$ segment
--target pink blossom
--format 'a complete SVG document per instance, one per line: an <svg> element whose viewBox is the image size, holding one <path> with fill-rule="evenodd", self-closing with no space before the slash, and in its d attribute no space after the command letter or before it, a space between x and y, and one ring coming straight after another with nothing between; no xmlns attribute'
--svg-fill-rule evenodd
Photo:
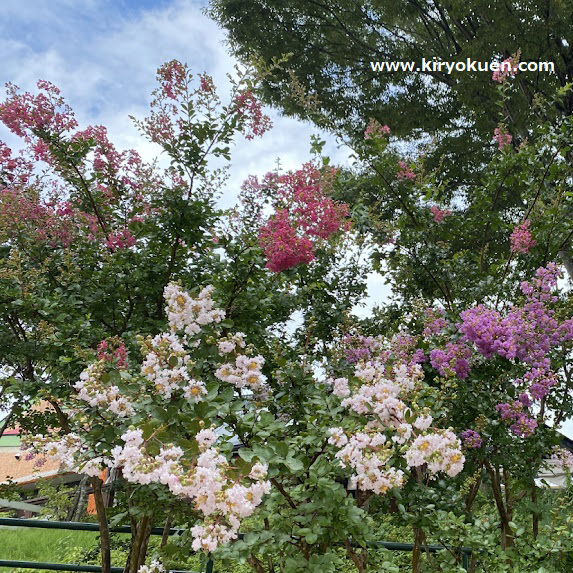
<svg viewBox="0 0 573 573"><path fill-rule="evenodd" d="M441 210L436 206L435 205L430 207L430 210L433 216L435 221L439 223L443 221L445 217L451 215L451 211L446 209L445 210Z"/></svg>
<svg viewBox="0 0 573 573"><path fill-rule="evenodd" d="M370 119L367 127L364 133L364 138L367 140L371 139L375 139L390 135L391 131L387 125L381 125L378 121L374 119Z"/></svg>
<svg viewBox="0 0 573 573"><path fill-rule="evenodd" d="M501 62L499 69L494 71L492 76L492 80L500 83L504 83L508 76L514 77L518 70L516 66L516 62L514 57L510 57Z"/></svg>
<svg viewBox="0 0 573 573"><path fill-rule="evenodd" d="M248 90L241 93L235 97L235 101L236 111L241 120L241 130L247 139L252 139L256 136L261 136L272 127L272 123L269 117L262 112L262 104L252 91Z"/></svg>
<svg viewBox="0 0 573 573"><path fill-rule="evenodd" d="M411 181L416 179L417 175L408 164L403 161L398 161L398 165L400 168L396 175L399 180L409 180Z"/></svg>
<svg viewBox="0 0 573 573"><path fill-rule="evenodd" d="M538 243L532 236L530 229L530 221L527 220L515 227L510 237L511 247L511 251L514 253L526 253Z"/></svg>
<svg viewBox="0 0 573 573"><path fill-rule="evenodd" d="M507 133L504 128L496 127L494 130L494 135L493 139L498 143L499 150L503 150L504 146L511 144L512 140L511 134Z"/></svg>

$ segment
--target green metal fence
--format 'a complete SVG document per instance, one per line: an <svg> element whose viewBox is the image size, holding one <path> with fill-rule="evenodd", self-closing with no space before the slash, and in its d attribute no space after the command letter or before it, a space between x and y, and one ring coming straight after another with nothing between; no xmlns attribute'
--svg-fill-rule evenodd
<svg viewBox="0 0 573 573"><path fill-rule="evenodd" d="M66 530L89 531L99 532L99 526L93 523L53 521L30 519L6 518L0 518L0 526L25 527ZM31 569L42 569L46 570L97 573L101 572L101 567L94 565L81 565L35 562L4 560L0 559L0 567L13 567ZM366 542L367 547L377 548L383 548L393 551L399 551L412 552L414 544L406 543L379 541ZM472 551L470 547L462 547L457 549L462 554L462 565L465 570L469 571L469 562ZM127 526L111 527L109 532L122 533L131 533L131 528ZM430 545L424 548L432 554L447 548L441 545ZM214 561L210 558L206 564L205 573L214 573ZM151 535L163 535L163 528L151 528ZM184 529L170 528L169 535L181 534ZM120 567L111 567L111 573L123 573L124 569ZM189 572L179 571L176 573L193 573Z"/></svg>

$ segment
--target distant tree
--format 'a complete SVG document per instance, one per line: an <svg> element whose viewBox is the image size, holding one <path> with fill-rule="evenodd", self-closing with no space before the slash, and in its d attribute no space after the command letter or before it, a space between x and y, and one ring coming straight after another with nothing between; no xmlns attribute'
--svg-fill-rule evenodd
<svg viewBox="0 0 573 573"><path fill-rule="evenodd" d="M402 71L382 72L373 71L370 61L407 62L437 59L450 62L471 60L482 61L503 60L521 50L521 61L554 61L556 73L528 72L518 74L516 81L519 87L505 103L504 111L516 145L531 136L530 130L537 117L527 113L539 97L550 97L557 87L573 81L573 1L488 2L481 0L399 0L394 2L341 0L212 0L209 13L228 31L231 48L236 55L246 58L256 55L268 62L284 53L293 53L284 70L263 82L267 100L288 114L312 119L312 114L300 101L300 91L292 87L293 75L300 90L316 94L318 110L340 131L348 135L361 135L370 116L389 126L397 137L416 140L423 136L434 138L434 149L429 160L434 164L443 159L443 168L455 181L475 181L476 169L493 152L492 135L499 120L495 87L491 72ZM551 111L556 115L569 115L573 110L573 97L568 96Z"/></svg>

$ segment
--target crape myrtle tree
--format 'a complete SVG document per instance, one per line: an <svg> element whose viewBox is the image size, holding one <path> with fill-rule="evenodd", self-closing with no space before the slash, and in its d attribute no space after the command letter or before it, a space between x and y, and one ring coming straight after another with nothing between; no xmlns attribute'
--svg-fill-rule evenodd
<svg viewBox="0 0 573 573"><path fill-rule="evenodd" d="M570 281L568 255L572 236L570 208L571 165L570 160L571 120L567 118L539 123L529 144L511 147L502 121L496 134L497 154L483 170L480 186L451 195L444 191L443 175L438 171L428 171L423 157L413 162L390 147L391 129L373 120L367 127L363 142L355 146L364 163L346 176L340 197L353 197L355 226L374 238L374 261L390 275L396 300L362 325L363 335L395 330L425 352L424 368L431 374L439 402L445 397L448 420L463 438L468 450L467 480L459 491L465 495L466 521L483 484L494 500L501 532L501 548L515 557L515 539L510 521L520 500L531 514L527 528L534 539L539 539L541 507L534 477L559 437L544 425L545 421L558 422L571 416L571 356L566 334L561 349L533 359L522 345L526 337L538 344L538 351L550 347L554 336L534 335L541 323L548 324L559 316L567 320L571 315L570 295L566 295L557 306L542 312L539 302L555 304L548 281L543 295L535 295L523 280L537 273L537 281L557 271L550 261L562 259ZM370 358L372 338L361 338L354 355ZM499 90L503 102L511 79L501 78ZM436 336L447 334L451 337L441 348L434 347ZM532 382L540 374L529 392L523 392L525 380ZM485 432L492 441L483 440L478 428L488 428ZM499 392L506 393L508 401L498 402ZM541 552L525 559L542 560ZM553 374L546 375L549 357ZM521 419L527 409L532 413Z"/></svg>
<svg viewBox="0 0 573 573"><path fill-rule="evenodd" d="M424 155L426 168L441 171L441 193L449 196L459 191L472 195L481 184L481 171L495 153L492 136L516 147L540 134L535 128L538 121L558 120L571 114L573 100L570 91L555 99L555 91L568 85L573 79L573 39L570 25L573 8L571 2L530 2L514 4L499 2L421 2L408 0L399 2L333 2L329 1L282 3L275 0L212 0L208 13L229 32L229 46L237 56L248 59L254 56L267 60L288 52L290 60L263 82L265 99L288 114L308 119L340 136L355 141L361 139L370 118L390 127L397 140L408 142ZM501 103L497 93L499 86L488 73L476 71L447 73L432 70L379 72L372 70L370 61L413 62L420 67L422 58L450 62L472 60L483 62L552 61L555 67L554 73L526 72L516 74L513 88ZM509 190L502 199L505 205L522 203L518 188ZM377 184L373 205L386 193ZM561 255L573 269L571 254L563 251ZM312 94L311 107L303 94ZM499 133L499 121L504 121L503 132ZM497 199L494 208L504 208ZM545 100L551 105L540 105Z"/></svg>
<svg viewBox="0 0 573 573"><path fill-rule="evenodd" d="M156 518L190 527L179 554L195 549L246 559L255 571L335 571L344 550L358 572L369 568L365 543L375 518L390 512L413 532L412 572L421 572L424 543L447 540L454 549L430 566L459 571L461 544L493 552L493 568L550 565L556 542L564 551L571 545L566 523L540 520L535 473L557 443L555 433L543 425L553 413L558 419L571 414L569 348L573 332L567 299L553 296L558 269L550 260L568 244L568 120L544 127L531 145L512 152L503 124L497 131L499 149L475 197L443 194L439 171L424 173L422 163L409 162L387 146L391 128L372 121L357 152L364 162L364 175L352 178L314 161L297 170L248 179L242 190L242 205L229 214L215 211L212 192L219 183L207 166L208 155L224 156L236 128L257 136L267 125L248 80L244 90L237 86L228 106L221 106L206 75L193 85L186 68L173 61L163 67L151 117L138 124L174 161L166 175L142 167L133 153L117 153L100 127L77 133L73 117L53 86L41 82L41 95L20 94L13 86L0 110L6 124L25 139L34 162L3 150L4 259L3 263L5 399L15 400L18 419L31 434L30 449L91 476L98 508L104 569L109 567L107 513L101 502L101 469L121 469L124 500L116 518L132 523L132 544L126 571L143 570L150 528ZM380 260L387 257L401 305L353 327L348 312L365 292L360 247L371 243ZM528 496L532 504L531 538L515 524L516 504ZM54 414L21 416L21 409L43 398L51 402ZM520 188L523 204L503 203L508 183ZM302 311L302 326L293 333L286 326L294 310ZM245 518L252 518L252 531L230 546ZM495 519L487 502L475 505L483 486L492 493ZM237 436L245 447L232 459L229 435ZM366 192L381 186L387 194L369 203ZM125 164L144 174L143 181L124 172ZM476 288L471 273L477 264L483 285ZM489 231L477 233L490 206ZM46 164L46 173L36 173L34 161Z"/></svg>
<svg viewBox="0 0 573 573"><path fill-rule="evenodd" d="M314 356L322 339L330 340L332 330L363 293L363 266L357 257L341 258L335 245L347 227L345 208L321 195L320 166L310 167L311 196L298 197L303 222L305 201L334 210L329 229L316 226L313 241L314 268L280 274L270 271L259 240L259 226L250 221L262 217L262 210L245 207L225 214L216 208L216 198L226 173L210 168L210 158L228 159L232 142L239 131L249 139L263 134L270 126L256 96L256 77L247 71L234 81L228 103L221 103L209 75L192 76L187 67L173 60L160 68L150 117L136 123L146 137L161 146L171 163L165 171L144 162L135 151L120 151L112 144L103 125L79 129L73 113L56 86L42 80L35 95L9 84L0 109L1 122L24 142L21 154L2 144L0 205L2 257L1 273L2 404L9 412L2 429L17 422L27 434L39 436L32 446L91 476L100 526L103 570L110 568L109 516L103 506L101 472L108 464L112 446L139 444L126 418L150 424L141 430L145 443L165 439L185 449L187 469L195 463L200 446L207 450L211 440L192 446L175 440L193 439L204 419L208 431L213 411L199 402L207 387L204 380L194 384L185 370L187 359L167 382L153 379L152 354L157 367L183 359L178 346L170 346L169 338L154 339L166 326L164 290L175 281L183 283L209 307L210 285L216 290L218 337L225 338L231 327L247 334L254 347L268 356L266 362L256 359L253 375L273 368L272 356L298 356L297 345L304 343L309 356ZM124 480L117 484L120 506L116 519L132 524L132 543L126 571L137 571L145 559L150 527L158 522L196 519L196 508L180 501L182 493ZM297 308L301 310L305 323L319 325L311 335L301 331L289 339L284 326ZM242 400L239 392L227 426L243 412L255 415L251 398ZM129 364L134 370L141 353L148 358L145 382L129 378ZM44 399L52 406L43 413L30 409ZM144 401L139 409L130 406L133 394ZM250 474L254 463L245 474L245 467L233 468L237 477ZM304 397L285 394L285 398L304 405ZM44 441L59 438L58 448L47 447ZM131 441L117 443L120 436L130 431ZM214 400L219 394L212 384L207 391ZM221 399L229 413L229 390ZM98 377L86 366L99 363ZM207 359L200 357L193 367L201 369ZM227 463L217 456L210 458L216 466ZM165 459L176 462L178 449ZM265 474L255 471L252 485ZM169 403L177 389L179 402Z"/></svg>

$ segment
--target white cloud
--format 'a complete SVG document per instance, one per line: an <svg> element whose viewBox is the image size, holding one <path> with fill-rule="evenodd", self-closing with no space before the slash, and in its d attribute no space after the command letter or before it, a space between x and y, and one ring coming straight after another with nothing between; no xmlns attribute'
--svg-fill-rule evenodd
<svg viewBox="0 0 573 573"><path fill-rule="evenodd" d="M214 77L217 86L227 86L226 73L233 73L234 62L227 53L224 33L202 13L205 1L177 0L169 2L132 2L54 0L48 3L43 0L29 0L23 3L12 0L3 0L3 20L0 24L0 48L5 55L1 81L13 81L22 88L32 90L37 79L45 79L58 85L75 112L81 126L100 123L107 127L111 138L119 148L135 147L148 161L158 153L160 148L144 141L128 118L130 114L142 119L146 114L151 91L155 86L155 71L164 62L174 58L187 63L196 74L205 71ZM272 110L274 129L261 140L245 142L239 137L233 151L228 192L222 203L226 206L232 204L242 181L250 174L260 175L275 168L277 156L285 169L294 169L309 159L310 135L315 131L310 126L289 118L284 118ZM348 154L329 141L326 150L337 160L345 160ZM13 139L0 130L0 138L13 144Z"/></svg>

